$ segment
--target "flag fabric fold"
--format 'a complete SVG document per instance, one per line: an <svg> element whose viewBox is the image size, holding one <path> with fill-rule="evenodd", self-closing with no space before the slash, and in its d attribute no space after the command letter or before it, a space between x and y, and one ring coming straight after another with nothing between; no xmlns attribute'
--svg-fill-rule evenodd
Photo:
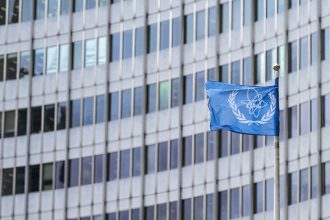
<svg viewBox="0 0 330 220"><path fill-rule="evenodd" d="M212 131L220 129L224 129L235 132L245 134L276 136L279 136L279 106L278 83L278 79L276 79L275 85L269 86L248 86L218 82L214 82L208 81L206 84L206 92L208 99L208 105L210 112L210 128Z"/></svg>

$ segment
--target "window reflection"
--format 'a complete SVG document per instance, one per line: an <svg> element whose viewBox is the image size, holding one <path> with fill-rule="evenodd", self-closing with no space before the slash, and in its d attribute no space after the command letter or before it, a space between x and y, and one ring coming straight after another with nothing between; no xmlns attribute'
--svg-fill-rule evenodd
<svg viewBox="0 0 330 220"><path fill-rule="evenodd" d="M72 69L80 69L82 66L82 41L77 41L72 43L72 55L73 57L72 62Z"/></svg>
<svg viewBox="0 0 330 220"><path fill-rule="evenodd" d="M194 160L195 163L202 163L204 160L204 133L199 133L194 136L195 141L194 144L195 149Z"/></svg>
<svg viewBox="0 0 330 220"><path fill-rule="evenodd" d="M134 89L134 115L141 115L142 113L143 103L142 105L143 101L143 87L141 86L142 87L138 87Z"/></svg>
<svg viewBox="0 0 330 220"><path fill-rule="evenodd" d="M251 207L251 203L250 200L251 202L250 187L251 189L250 185L246 185L242 187L242 216L249 216L250 214Z"/></svg>
<svg viewBox="0 0 330 220"><path fill-rule="evenodd" d="M5 0L0 0L0 25L2 25L6 24L6 5L7 1Z"/></svg>
<svg viewBox="0 0 330 220"><path fill-rule="evenodd" d="M175 78L171 80L172 85L171 86L171 107L175 107L179 105L180 88L180 80L179 78Z"/></svg>
<svg viewBox="0 0 330 220"><path fill-rule="evenodd" d="M105 121L104 119L105 109L105 96L103 95L98 95L96 98L96 123L101 123Z"/></svg>
<svg viewBox="0 0 330 220"><path fill-rule="evenodd" d="M107 46L107 38L105 37L101 37L99 38L98 39L98 65L101 65L106 63L106 54L107 50L106 52Z"/></svg>
<svg viewBox="0 0 330 220"><path fill-rule="evenodd" d="M19 74L19 78L21 78L25 76L29 75L30 61L30 53L29 51L25 51L20 53L20 63Z"/></svg>
<svg viewBox="0 0 330 220"><path fill-rule="evenodd" d="M141 28L137 28L135 34L135 56L139 56L144 54L144 48L145 42L144 35L145 35L144 31L144 27L139 27Z"/></svg>
<svg viewBox="0 0 330 220"><path fill-rule="evenodd" d="M160 49L163 50L168 48L169 46L169 20L167 20L160 23Z"/></svg>
<svg viewBox="0 0 330 220"><path fill-rule="evenodd" d="M171 140L170 143L170 168L172 169L176 169L178 166L178 139L174 139L176 140Z"/></svg>
<svg viewBox="0 0 330 220"><path fill-rule="evenodd" d="M133 169L132 174L134 176L139 176L141 172L141 147L137 147L139 148L133 148L133 165L132 163L133 168L131 169Z"/></svg>
<svg viewBox="0 0 330 220"><path fill-rule="evenodd" d="M109 101L110 105L110 121L117 120L119 116L119 96L118 92L114 92L110 93L110 103Z"/></svg>
<svg viewBox="0 0 330 220"><path fill-rule="evenodd" d="M182 220L190 220L192 219L191 212L192 205L191 204L191 199L183 199L182 202Z"/></svg>
<svg viewBox="0 0 330 220"><path fill-rule="evenodd" d="M16 23L18 22L19 12L20 4L19 6L20 1L18 0L8 0L8 22L9 24Z"/></svg>
<svg viewBox="0 0 330 220"><path fill-rule="evenodd" d="M55 17L57 16L58 6L58 0L48 0L48 17Z"/></svg>
<svg viewBox="0 0 330 220"><path fill-rule="evenodd" d="M156 109L156 99L157 95L156 97L155 95L157 91L156 89L156 85L154 82L153 84L147 85L147 113L150 113L155 111Z"/></svg>
<svg viewBox="0 0 330 220"><path fill-rule="evenodd" d="M89 125L93 123L93 119L94 105L94 101L93 97L86 97L88 98L84 98L83 107L84 107L83 112L83 125Z"/></svg>
<svg viewBox="0 0 330 220"><path fill-rule="evenodd" d="M117 152L113 152L108 154L108 176L107 180L110 181L115 180L117 178L118 174L117 167L118 167L117 163L118 159L118 154Z"/></svg>
<svg viewBox="0 0 330 220"><path fill-rule="evenodd" d="M300 41L300 69L302 69L307 68L308 64L308 54L309 56L308 49L308 36L301 38Z"/></svg>
<svg viewBox="0 0 330 220"><path fill-rule="evenodd" d="M20 194L24 193L25 189L25 167L16 167L16 175L15 192L16 194Z"/></svg>
<svg viewBox="0 0 330 220"><path fill-rule="evenodd" d="M229 26L229 3L224 3L220 5L220 33L223 33L228 32Z"/></svg>
<svg viewBox="0 0 330 220"><path fill-rule="evenodd" d="M209 12L208 19L208 36L210 37L215 35L216 33L216 26L217 12L216 7L212 7L208 9L208 14Z"/></svg>
<svg viewBox="0 0 330 220"><path fill-rule="evenodd" d="M37 133L41 132L41 124L42 114L42 110L41 106L37 107L32 107L31 110L31 133Z"/></svg>
<svg viewBox="0 0 330 220"><path fill-rule="evenodd" d="M151 53L156 51L157 49L157 24L155 23L156 24L152 24L148 26L148 53Z"/></svg>
<svg viewBox="0 0 330 220"><path fill-rule="evenodd" d="M47 50L47 64L46 73L49 74L53 74L57 72L57 47L55 46L51 47L48 47Z"/></svg>
<svg viewBox="0 0 330 220"><path fill-rule="evenodd" d="M61 102L57 104L57 130L64 129L65 129L66 125L66 108L67 110L66 104L67 106L66 102Z"/></svg>
<svg viewBox="0 0 330 220"><path fill-rule="evenodd" d="M168 142L163 142L158 144L158 170L159 172L167 170L168 152Z"/></svg>
<svg viewBox="0 0 330 220"><path fill-rule="evenodd" d="M163 110L168 108L169 104L169 81L163 81L159 83L159 110Z"/></svg>
<svg viewBox="0 0 330 220"><path fill-rule="evenodd" d="M2 169L2 191L1 195L12 195L13 189L13 168Z"/></svg>
<svg viewBox="0 0 330 220"><path fill-rule="evenodd" d="M0 55L0 81L1 83L4 79L4 56L2 55Z"/></svg>
<svg viewBox="0 0 330 220"><path fill-rule="evenodd" d="M184 16L184 30L185 28L184 37L184 43L187 44L192 42L193 40L194 33L193 30L193 14L189 14Z"/></svg>
<svg viewBox="0 0 330 220"><path fill-rule="evenodd" d="M5 79L10 80L16 79L17 71L17 53L11 53L13 54L8 54L7 57L7 68L6 72L7 72L6 76L7 78Z"/></svg>
<svg viewBox="0 0 330 220"><path fill-rule="evenodd" d="M155 145L148 145L146 148L146 159L147 163L146 168L146 174L154 173L155 171Z"/></svg>
<svg viewBox="0 0 330 220"><path fill-rule="evenodd" d="M17 130L17 134L18 136L23 135L27 134L26 133L27 127L27 109L19 109L18 111L18 115Z"/></svg>
<svg viewBox="0 0 330 220"><path fill-rule="evenodd" d="M119 60L120 48L120 35L119 33L115 33L110 35L110 62Z"/></svg>
<svg viewBox="0 0 330 220"><path fill-rule="evenodd" d="M83 6L84 0L73 0L73 12L79 12L83 10Z"/></svg>
<svg viewBox="0 0 330 220"><path fill-rule="evenodd" d="M165 203L166 204L161 204L157 205L157 220L167 220L167 204Z"/></svg>
<svg viewBox="0 0 330 220"><path fill-rule="evenodd" d="M266 192L266 202L265 200L266 204L266 208L265 206L266 211L274 210L273 209L274 205L273 201L274 203L274 181L273 179L270 179L266 180L266 185L265 183L266 189L265 188Z"/></svg>
<svg viewBox="0 0 330 220"><path fill-rule="evenodd" d="M297 197L298 185L297 172L293 172L288 175L288 204L291 205L297 203Z"/></svg>
<svg viewBox="0 0 330 220"><path fill-rule="evenodd" d="M14 110L12 111L6 111L5 114L5 118L4 133L4 137L13 137L15 134L15 112Z"/></svg>
<svg viewBox="0 0 330 220"><path fill-rule="evenodd" d="M188 104L192 102L193 100L193 78L191 73L190 75L188 75L184 76L184 104Z"/></svg>
<svg viewBox="0 0 330 220"><path fill-rule="evenodd" d="M44 132L50 131L54 131L55 119L55 105L53 104L49 104L51 105L45 105L44 108Z"/></svg>
<svg viewBox="0 0 330 220"><path fill-rule="evenodd" d="M232 29L235 30L239 30L241 25L241 5L240 0L233 0L232 3Z"/></svg>
<svg viewBox="0 0 330 220"><path fill-rule="evenodd" d="M300 202L302 202L308 200L308 192L309 188L308 179L308 168L304 168L306 169L300 170L300 194L299 199L300 197Z"/></svg>
<svg viewBox="0 0 330 220"><path fill-rule="evenodd" d="M172 19L172 47L175 47L179 45L181 41L181 18L179 17Z"/></svg>
<svg viewBox="0 0 330 220"><path fill-rule="evenodd" d="M71 109L70 115L70 119L71 119L70 123L70 127L72 128L80 126L80 118L81 110L80 105L81 101L78 99L76 100L72 100L70 104L71 104L71 106L70 111Z"/></svg>
<svg viewBox="0 0 330 220"><path fill-rule="evenodd" d="M44 63L44 54L43 49L35 49L34 52L34 63L33 74L34 76L38 76L43 75L44 69L43 71Z"/></svg>
<svg viewBox="0 0 330 220"><path fill-rule="evenodd" d="M263 183L261 182L256 182L258 183L254 183L254 213L259 213L263 211Z"/></svg>
<svg viewBox="0 0 330 220"><path fill-rule="evenodd" d="M84 185L91 184L92 180L92 156L87 156L89 157L83 157L81 161L81 184Z"/></svg>
<svg viewBox="0 0 330 220"><path fill-rule="evenodd" d="M230 212L230 217L233 218L238 218L240 216L239 209L240 211L239 205L240 207L239 192L239 188L235 188L230 190L230 198L231 196L230 201L231 201Z"/></svg>
<svg viewBox="0 0 330 220"><path fill-rule="evenodd" d="M195 74L195 83L196 87L195 94L195 101L199 101L204 99L205 93L204 95L205 87L205 80L204 71L200 71Z"/></svg>
<svg viewBox="0 0 330 220"><path fill-rule="evenodd" d="M189 137L184 137L183 139L182 156L183 156L182 161L182 166L187 166L191 164L192 162L192 136L187 136Z"/></svg>
<svg viewBox="0 0 330 220"><path fill-rule="evenodd" d="M291 73L296 71L297 69L297 41L293 41L288 44L288 59L289 57L288 66L288 72Z"/></svg>
<svg viewBox="0 0 330 220"><path fill-rule="evenodd" d="M203 219L204 214L203 209L203 196L199 196L194 198L194 218L195 220L202 219Z"/></svg>
<svg viewBox="0 0 330 220"><path fill-rule="evenodd" d="M87 67L94 66L95 64L95 39L90 39L85 41L85 58L84 63L86 68Z"/></svg>
<svg viewBox="0 0 330 220"><path fill-rule="evenodd" d="M205 12L203 9L202 11L198 11L196 14L196 40L200 40L205 38Z"/></svg>
<svg viewBox="0 0 330 220"><path fill-rule="evenodd" d="M124 31L123 36L123 59L128 59L132 57L133 44L132 39L133 41L133 35L132 30L126 30L128 31Z"/></svg>
<svg viewBox="0 0 330 220"><path fill-rule="evenodd" d="M55 178L54 182L55 186L55 189L60 189L64 188L65 172L64 161L57 161L55 164Z"/></svg>
<svg viewBox="0 0 330 220"><path fill-rule="evenodd" d="M120 151L120 178L128 178L130 175L130 150L128 149L126 150L124 150Z"/></svg>
<svg viewBox="0 0 330 220"><path fill-rule="evenodd" d="M69 162L69 179L68 177L69 182L69 186L72 187L77 186L79 183L79 159L71 159Z"/></svg>
<svg viewBox="0 0 330 220"><path fill-rule="evenodd" d="M59 70L60 72L64 72L68 70L68 53L69 48L68 44L62 44L64 45L60 45L60 51L59 66Z"/></svg>
<svg viewBox="0 0 330 220"><path fill-rule="evenodd" d="M42 169L42 190L50 190L52 189L53 179L53 164L51 163L46 163L48 164L43 164Z"/></svg>
<svg viewBox="0 0 330 220"><path fill-rule="evenodd" d="M121 94L121 118L126 118L131 116L131 89L125 89L127 90L123 90Z"/></svg>
<svg viewBox="0 0 330 220"><path fill-rule="evenodd" d="M35 0L35 19L44 19L45 17L45 10L46 0Z"/></svg>
<svg viewBox="0 0 330 220"><path fill-rule="evenodd" d="M99 183L103 181L103 155L96 155L94 158L94 183Z"/></svg>

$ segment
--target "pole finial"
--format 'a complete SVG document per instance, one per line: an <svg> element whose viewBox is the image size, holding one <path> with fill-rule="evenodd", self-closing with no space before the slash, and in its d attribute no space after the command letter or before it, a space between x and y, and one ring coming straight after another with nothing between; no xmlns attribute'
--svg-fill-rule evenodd
<svg viewBox="0 0 330 220"><path fill-rule="evenodd" d="M276 62L273 66L274 71L278 72L280 69L280 65L277 63Z"/></svg>

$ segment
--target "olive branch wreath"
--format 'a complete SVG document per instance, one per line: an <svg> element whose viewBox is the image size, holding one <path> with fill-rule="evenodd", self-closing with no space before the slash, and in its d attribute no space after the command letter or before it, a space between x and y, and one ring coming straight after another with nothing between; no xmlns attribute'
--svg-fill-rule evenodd
<svg viewBox="0 0 330 220"><path fill-rule="evenodd" d="M269 96L271 100L270 107L268 111L264 114L260 120L256 120L256 121L246 119L246 117L240 111L237 106L235 102L236 94L237 96L238 92L239 91L235 90L231 92L228 98L228 102L231 108L233 113L238 121L241 123L250 125L254 124L258 125L265 124L274 116L276 108L276 99L273 93L268 93Z"/></svg>

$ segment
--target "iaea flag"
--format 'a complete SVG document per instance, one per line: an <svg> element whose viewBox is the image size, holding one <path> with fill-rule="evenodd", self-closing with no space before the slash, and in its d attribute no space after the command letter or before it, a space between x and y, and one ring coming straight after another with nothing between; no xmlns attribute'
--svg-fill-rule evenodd
<svg viewBox="0 0 330 220"><path fill-rule="evenodd" d="M208 81L206 84L206 91L208 99L208 105L211 117L210 126L211 130L224 129L238 133L259 135L278 136L279 134L279 115L278 78L274 86L246 86L234 84L229 84L218 82L212 82Z"/></svg>

